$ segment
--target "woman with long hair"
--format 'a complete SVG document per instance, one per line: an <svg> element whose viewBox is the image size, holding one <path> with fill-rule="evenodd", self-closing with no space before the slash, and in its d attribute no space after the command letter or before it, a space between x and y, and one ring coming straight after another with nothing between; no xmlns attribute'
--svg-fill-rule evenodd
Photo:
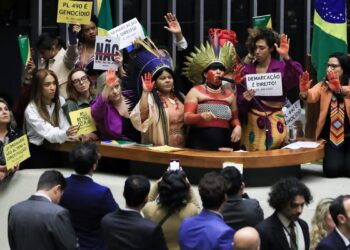
<svg viewBox="0 0 350 250"><path fill-rule="evenodd" d="M328 59L326 78L322 81L310 88L311 83L308 72L304 72L300 80L299 86L300 90L300 97L309 103L315 103L319 101L320 105L320 111L316 128L316 139L320 138L326 140L325 151L325 155L323 161L323 171L326 177L339 177L343 176L350 177L350 88L350 60L347 54L341 53L332 53Z"/></svg>
<svg viewBox="0 0 350 250"><path fill-rule="evenodd" d="M67 97L66 101L62 107L64 113L68 121L71 122L69 114L70 112L85 108L90 107L90 105L94 99L95 95L95 91L94 90L91 82L84 70L80 69L75 69L68 75L67 88ZM98 136L94 133L85 134L80 136L81 141L94 141L98 140Z"/></svg>
<svg viewBox="0 0 350 250"><path fill-rule="evenodd" d="M149 201L145 206L142 211L145 217L161 225L169 250L175 250L180 249L178 242L178 230L183 220L187 217L198 214L200 210L200 206L197 198L191 186L186 177L185 173L181 170L167 170L164 174L160 181L156 182L152 187L149 194Z"/></svg>
<svg viewBox="0 0 350 250"><path fill-rule="evenodd" d="M335 224L330 214L329 209L331 203L332 203L333 199L331 198L325 198L320 200L316 207L314 216L313 217L311 221L310 242L310 250L315 250L317 246L323 238L324 238L329 234L330 234L335 227Z"/></svg>
<svg viewBox="0 0 350 250"><path fill-rule="evenodd" d="M25 128L28 136L31 155L28 166L26 167L37 168L50 166L48 163L56 164L56 158L51 151L47 151L43 146L45 140L51 143L62 143L66 141L71 137L75 136L78 130L78 126L70 126L69 123L63 113L62 106L65 102L64 98L59 95L58 80L56 75L52 70L40 69L34 76L30 103L28 105L25 111Z"/></svg>
<svg viewBox="0 0 350 250"><path fill-rule="evenodd" d="M0 98L0 182L5 179L8 175L15 172L18 168L18 166L17 166L10 170L7 170L6 164L6 160L4 154L4 147L19 137L20 135L19 131L15 129L15 123L13 119L13 116L9 107L8 103L2 98Z"/></svg>

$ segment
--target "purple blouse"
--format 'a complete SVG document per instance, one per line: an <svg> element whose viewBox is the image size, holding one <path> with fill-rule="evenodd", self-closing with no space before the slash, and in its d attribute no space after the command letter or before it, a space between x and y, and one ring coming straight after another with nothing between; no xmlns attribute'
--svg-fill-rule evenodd
<svg viewBox="0 0 350 250"><path fill-rule="evenodd" d="M293 88L298 86L299 82L299 77L303 71L302 66L298 62L291 60L285 60L281 61L273 58L271 58L271 61L266 73L281 72L282 76L283 94L282 96L261 96L257 97L258 100L271 101L276 101L283 102L285 101L287 92ZM243 93L247 90L239 84L237 87L237 98L238 108L240 113L247 113L251 107L259 110L261 109L259 107L253 99L249 102L243 97ZM253 63L245 65L244 72L245 75L250 74L256 74L256 63ZM246 88L246 83L242 83ZM268 107L265 108L268 110Z"/></svg>
<svg viewBox="0 0 350 250"><path fill-rule="evenodd" d="M123 118L110 102L107 100L103 100L102 96L98 95L92 103L91 106L91 112L94 119L97 127L101 135L100 135L102 140L110 139L128 139L122 134L123 130Z"/></svg>

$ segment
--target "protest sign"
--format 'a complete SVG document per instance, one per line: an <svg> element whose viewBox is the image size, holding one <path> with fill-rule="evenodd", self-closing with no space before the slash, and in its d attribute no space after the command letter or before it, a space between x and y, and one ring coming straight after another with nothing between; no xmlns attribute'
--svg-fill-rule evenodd
<svg viewBox="0 0 350 250"><path fill-rule="evenodd" d="M78 125L79 127L77 134L77 136L90 133L94 131L96 131L96 127L95 122L91 115L91 108L89 107L87 108L86 108L70 112L69 113L70 118L72 123L72 125Z"/></svg>
<svg viewBox="0 0 350 250"><path fill-rule="evenodd" d="M92 0L91 2L81 1L63 0L59 0L58 2L57 17L57 23L78 24L89 24L90 22L92 10Z"/></svg>
<svg viewBox="0 0 350 250"><path fill-rule="evenodd" d="M27 135L23 135L12 142L4 146L4 154L6 162L6 166L8 170L12 169L12 168L18 164L19 164L25 160L30 157L29 145L28 142Z"/></svg>
<svg viewBox="0 0 350 250"><path fill-rule="evenodd" d="M100 36L96 36L95 52L94 61L94 69L105 70L111 69L116 70L118 69L118 65L116 63L113 59L113 55L114 57L118 51L119 46L118 46L117 42L117 38L113 37Z"/></svg>
<svg viewBox="0 0 350 250"><path fill-rule="evenodd" d="M127 47L133 43L137 38L141 38L144 39L145 37L141 24L138 22L137 18L134 18L116 27L109 31L107 32L111 35L109 36L117 37L118 41L119 49L122 49Z"/></svg>
<svg viewBox="0 0 350 250"><path fill-rule="evenodd" d="M282 77L280 72L276 73L254 74L250 74L246 75L246 84L248 89L254 89L256 92L255 96L282 96L283 92L282 85Z"/></svg>
<svg viewBox="0 0 350 250"><path fill-rule="evenodd" d="M287 126L293 126L295 122L296 121L298 120L300 116L302 111L301 108L300 100L297 100L295 103L288 108L284 108L282 109L285 117L285 121Z"/></svg>
<svg viewBox="0 0 350 250"><path fill-rule="evenodd" d="M271 16L269 13L268 15L258 16L256 16L252 17L252 26L255 28L272 28L272 25Z"/></svg>
<svg viewBox="0 0 350 250"><path fill-rule="evenodd" d="M20 35L17 37L20 51L20 53L23 65L26 66L28 63L30 59L31 55L29 39L27 35Z"/></svg>

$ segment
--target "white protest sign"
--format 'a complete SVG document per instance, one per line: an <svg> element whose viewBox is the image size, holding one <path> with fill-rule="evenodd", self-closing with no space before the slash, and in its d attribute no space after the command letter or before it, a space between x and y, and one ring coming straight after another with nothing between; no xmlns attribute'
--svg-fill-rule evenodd
<svg viewBox="0 0 350 250"><path fill-rule="evenodd" d="M272 73L256 74L247 74L246 77L246 83L248 90L253 89L256 91L256 96L282 96L283 92L282 85L282 77L280 72L276 73Z"/></svg>
<svg viewBox="0 0 350 250"><path fill-rule="evenodd" d="M145 37L141 24L138 22L137 18L134 18L114 28L109 31L108 32L110 36L117 37L118 41L119 49L122 49L127 47L133 43L137 38L141 38L144 39Z"/></svg>
<svg viewBox="0 0 350 250"><path fill-rule="evenodd" d="M297 100L295 103L288 108L284 108L282 109L285 117L285 121L287 126L291 126L298 120L300 116L302 111L301 108L300 100Z"/></svg>
<svg viewBox="0 0 350 250"><path fill-rule="evenodd" d="M116 70L118 69L118 65L116 63L113 59L113 56L115 56L119 49L119 47L117 43L117 38L113 37L100 36L96 36L95 52L94 61L94 69L105 70L111 69Z"/></svg>

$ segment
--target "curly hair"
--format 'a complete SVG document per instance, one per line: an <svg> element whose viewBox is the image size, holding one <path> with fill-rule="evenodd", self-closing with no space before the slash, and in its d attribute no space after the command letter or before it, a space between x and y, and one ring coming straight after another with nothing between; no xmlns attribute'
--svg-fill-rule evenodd
<svg viewBox="0 0 350 250"><path fill-rule="evenodd" d="M273 185L269 194L269 205L273 208L278 212L284 208L298 195L303 196L307 205L312 201L312 196L309 189L306 185L296 178L287 178L279 181Z"/></svg>
<svg viewBox="0 0 350 250"><path fill-rule="evenodd" d="M326 237L328 233L328 226L326 217L329 212L329 208L331 203L333 200L332 198L324 198L319 201L316 208L315 213L311 221L310 243L310 250L314 250L322 239Z"/></svg>
<svg viewBox="0 0 350 250"><path fill-rule="evenodd" d="M279 44L279 34L275 31L269 28L251 28L247 30L249 35L246 42L246 46L250 54L254 55L254 52L256 48L256 42L259 40L265 40L268 47L273 49L272 53L271 54L272 57L277 58L278 54L275 48L274 43Z"/></svg>
<svg viewBox="0 0 350 250"><path fill-rule="evenodd" d="M186 179L183 171L168 171L164 173L164 174L158 188L159 196L159 202L161 205L170 209L179 210L186 205L189 199L189 193L190 185Z"/></svg>
<svg viewBox="0 0 350 250"><path fill-rule="evenodd" d="M87 76L89 83L89 92L90 96L94 97L96 95L93 84L92 83L88 75L87 75L85 70L80 68L76 68L72 70L68 76L66 88L67 95L67 99L72 99L70 100L78 101L80 98L80 94L76 89L74 86L72 79L73 74L74 74L77 72L82 72Z"/></svg>

